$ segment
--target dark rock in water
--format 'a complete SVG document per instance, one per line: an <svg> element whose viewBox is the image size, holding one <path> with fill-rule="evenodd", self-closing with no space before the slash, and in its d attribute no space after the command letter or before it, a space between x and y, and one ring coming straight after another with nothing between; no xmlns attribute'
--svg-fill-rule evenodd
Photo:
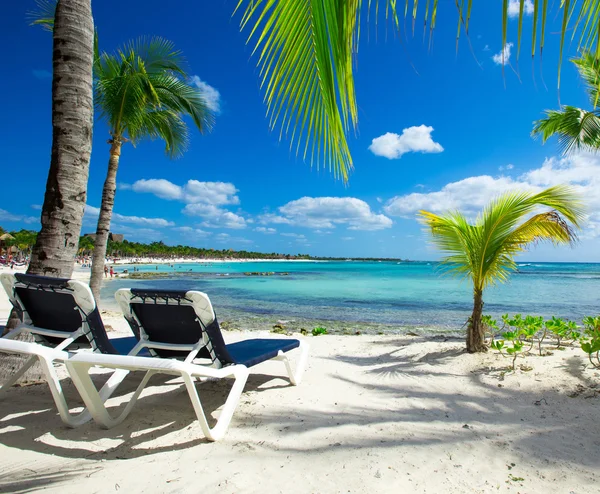
<svg viewBox="0 0 600 494"><path fill-rule="evenodd" d="M148 279L167 278L171 276L171 274L166 272L138 272L140 271L129 274L129 278L136 279Z"/></svg>
<svg viewBox="0 0 600 494"><path fill-rule="evenodd" d="M273 327L274 330L283 330L285 329L284 325L280 324L275 324Z"/></svg>
<svg viewBox="0 0 600 494"><path fill-rule="evenodd" d="M409 331L405 334L409 336L415 336L413 337L420 336L417 333L410 331Z"/></svg>

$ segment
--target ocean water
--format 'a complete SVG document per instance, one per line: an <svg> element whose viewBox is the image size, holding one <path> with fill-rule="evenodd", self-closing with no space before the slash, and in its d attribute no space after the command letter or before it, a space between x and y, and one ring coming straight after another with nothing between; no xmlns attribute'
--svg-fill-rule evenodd
<svg viewBox="0 0 600 494"><path fill-rule="evenodd" d="M138 266L141 272L169 272L168 277L152 279L116 279L104 284L102 291L103 307L117 309L113 296L116 289L124 287L201 290L209 295L220 321L226 321L233 328L267 329L282 319L289 329L311 328L317 325L325 326L331 332L428 332L459 333L472 310L472 291L468 281L444 276L435 262L377 262L339 261L333 262L264 262L179 264ZM600 264L582 263L520 263L518 271L511 276L509 283L488 288L484 295L484 312L498 317L505 312L549 316L553 315L579 321L586 315L600 314ZM276 272L271 276L246 276L244 272ZM132 270L133 266L121 266L116 271Z"/></svg>

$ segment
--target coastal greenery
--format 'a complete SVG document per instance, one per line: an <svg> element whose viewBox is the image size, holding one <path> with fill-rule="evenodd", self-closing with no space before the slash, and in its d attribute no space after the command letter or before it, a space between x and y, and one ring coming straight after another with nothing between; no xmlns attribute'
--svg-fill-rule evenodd
<svg viewBox="0 0 600 494"><path fill-rule="evenodd" d="M483 293L486 287L507 281L511 272L516 270L515 256L527 249L529 245L545 241L555 244L570 244L576 240L575 230L579 229L584 219L584 211L580 197L569 186L555 186L538 193L524 192L509 192L495 199L471 222L468 217L457 211L441 215L421 210L419 215L431 236L434 245L447 255L442 260L442 266L447 273L467 278L473 283L473 310L467 326L467 352L485 352L487 348L484 339L484 327L482 323ZM539 211L546 207L548 211Z"/></svg>
<svg viewBox="0 0 600 494"><path fill-rule="evenodd" d="M7 232L8 235L0 242L0 254L8 248L15 247L17 251L16 259L21 260L29 257L32 249L35 244L38 233L31 230L22 229L18 231ZM0 235L5 231L0 228Z"/></svg>
<svg viewBox="0 0 600 494"><path fill-rule="evenodd" d="M518 314L511 316L505 314L501 316L502 326L489 315L482 316L482 322L490 341L491 348L512 359L512 370L515 371L515 364L518 357L529 355L535 345L540 356L552 353L546 348L545 354L542 349L543 342L552 339L556 340L556 349L560 349L567 345L578 343L583 351L587 354L591 365L596 368L600 368L600 316L594 317L588 316L583 318L582 327L573 321L565 320L554 316L546 320L541 316L522 315Z"/></svg>
<svg viewBox="0 0 600 494"><path fill-rule="evenodd" d="M314 329L313 327L312 334L313 336L326 335L327 333L327 329L323 327L315 327Z"/></svg>
<svg viewBox="0 0 600 494"><path fill-rule="evenodd" d="M582 56L571 60L576 67L588 93L591 110L585 110L574 106L564 105L558 110L546 110L546 117L535 122L532 134L535 137L541 136L543 143L553 136L558 136L558 146L564 154L582 149L593 150L600 148L600 112L597 108L600 95L600 62L595 54L585 53Z"/></svg>

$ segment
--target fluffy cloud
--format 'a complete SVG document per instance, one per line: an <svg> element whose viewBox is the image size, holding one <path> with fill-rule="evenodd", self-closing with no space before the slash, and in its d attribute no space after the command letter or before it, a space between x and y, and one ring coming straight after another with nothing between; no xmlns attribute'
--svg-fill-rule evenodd
<svg viewBox="0 0 600 494"><path fill-rule="evenodd" d="M141 179L132 184L120 184L120 188L134 191L140 193L150 193L162 199L180 201L187 204L182 211L185 215L201 217L204 221L201 226L207 228L223 228L238 229L245 228L248 221L240 215L227 210L222 206L237 205L241 202L237 194L238 190L232 183L218 182L202 182L195 180L190 180L182 186L177 185L165 179Z"/></svg>
<svg viewBox="0 0 600 494"><path fill-rule="evenodd" d="M219 91L215 88L211 86L207 83L201 80L200 77L195 75L190 78L192 84L193 84L201 90L204 99L209 109L216 113L220 113L220 103L221 97Z"/></svg>
<svg viewBox="0 0 600 494"><path fill-rule="evenodd" d="M600 156L585 153L581 153L565 158L551 158L544 161L541 167L529 171L515 178L508 176L493 177L486 175L471 177L447 184L439 190L427 193L413 193L392 198L383 209L388 215L413 218L418 210L423 209L438 213L456 209L473 216L487 204L490 199L508 191L518 190L536 192L551 186L561 184L570 184L584 197L589 215L588 222L584 235L588 237L593 236L600 236Z"/></svg>
<svg viewBox="0 0 600 494"><path fill-rule="evenodd" d="M206 236L211 235L211 232L206 231L188 226L182 226L180 227L174 227L173 230L176 231L180 232L186 236L188 237L193 236Z"/></svg>
<svg viewBox="0 0 600 494"><path fill-rule="evenodd" d="M345 225L351 230L378 230L391 227L393 221L385 215L374 213L366 202L356 198L326 197L304 197L297 200L292 201L279 208L279 214L263 214L259 219L262 224L276 223L307 227L307 228L324 229L333 228L337 225Z"/></svg>
<svg viewBox="0 0 600 494"><path fill-rule="evenodd" d="M520 10L520 0L509 0L508 13L509 17L514 18L519 16ZM534 10L534 5L532 0L525 0L524 5L524 15L531 15Z"/></svg>
<svg viewBox="0 0 600 494"><path fill-rule="evenodd" d="M39 218L33 217L32 216L18 215L13 214L3 209L0 209L0 221L11 222L23 222L29 224L34 223L39 221Z"/></svg>
<svg viewBox="0 0 600 494"><path fill-rule="evenodd" d="M112 217L112 221L120 223L133 224L141 226L146 226L161 227L174 226L174 222L161 218L150 218L134 216L128 216L113 212ZM85 215L90 219L97 219L101 209L86 204L85 209Z"/></svg>
<svg viewBox="0 0 600 494"><path fill-rule="evenodd" d="M195 203L193 204L187 204L182 211L185 215L201 217L204 220L201 226L208 228L218 228L241 229L246 227L246 221L242 216L210 204Z"/></svg>
<svg viewBox="0 0 600 494"><path fill-rule="evenodd" d="M441 153L444 149L440 144L433 141L431 133L434 129L430 126L421 125L407 128L403 130L401 135L389 132L372 140L372 142L369 148L373 154L391 159L398 159L404 154L410 152L433 153Z"/></svg>
<svg viewBox="0 0 600 494"><path fill-rule="evenodd" d="M238 191L232 183L218 182L202 182L195 180L190 180L182 186L177 185L165 179L142 179L130 184L120 184L119 189L131 190L141 193L151 193L162 199L183 201L185 203L203 203L217 205L234 205L239 204L239 199L236 195Z"/></svg>
<svg viewBox="0 0 600 494"><path fill-rule="evenodd" d="M492 59L496 65L507 65L509 62L511 54L511 50L513 46L513 43L506 43L503 49L498 53L492 56Z"/></svg>
<svg viewBox="0 0 600 494"><path fill-rule="evenodd" d="M253 229L255 230L254 231L261 233L268 234L274 234L278 231L274 228L264 227L257 227Z"/></svg>

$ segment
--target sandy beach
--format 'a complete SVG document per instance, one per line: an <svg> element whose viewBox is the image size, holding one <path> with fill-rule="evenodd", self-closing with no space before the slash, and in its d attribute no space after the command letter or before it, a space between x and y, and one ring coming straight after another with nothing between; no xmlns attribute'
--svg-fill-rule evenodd
<svg viewBox="0 0 600 494"><path fill-rule="evenodd" d="M44 489L63 492L296 492L300 493L393 492L533 492L598 493L597 418L600 373L589 368L584 353L573 347L546 357L528 357L519 361L525 370L506 372L508 361L498 354L465 355L462 341L440 337L384 336L309 336L311 356L303 384L293 388L283 377L281 363L269 362L254 368L225 439L215 444L204 441L186 393L177 380L156 376L125 423L111 430L102 430L92 422L74 430L64 427L58 416L46 384L12 388L3 395L0 420L0 492L26 492ZM228 390L227 382L208 382L199 387L206 411L216 418ZM113 336L129 333L125 320L115 313L104 313L103 317ZM118 408L142 377L131 375L109 405ZM64 374L63 384L68 400L75 406L79 403L75 388ZM254 336L257 332L224 332L227 342ZM7 301L3 292L0 296L0 317L7 318ZM265 331L260 337L275 336Z"/></svg>

